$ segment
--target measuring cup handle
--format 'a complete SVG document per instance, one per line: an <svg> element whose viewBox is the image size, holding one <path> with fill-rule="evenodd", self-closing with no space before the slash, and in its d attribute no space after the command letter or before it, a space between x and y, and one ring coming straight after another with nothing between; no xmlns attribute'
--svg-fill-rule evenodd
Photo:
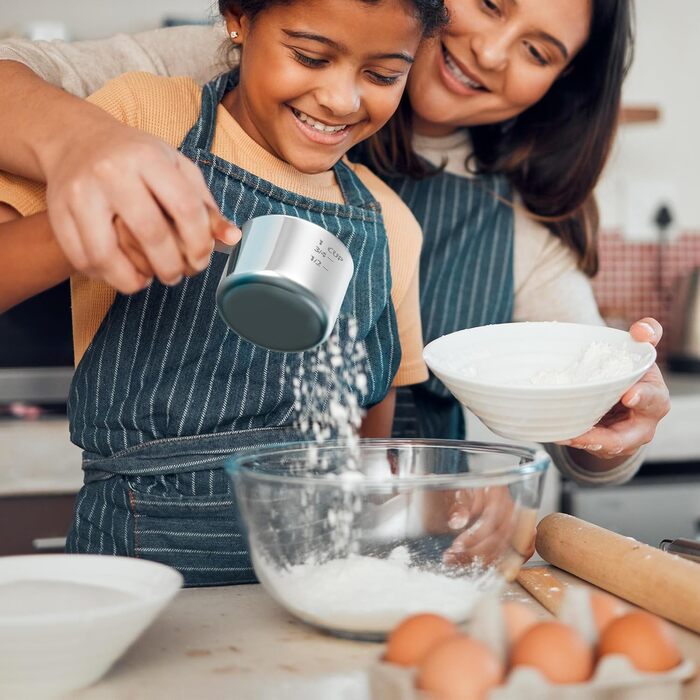
<svg viewBox="0 0 700 700"><path fill-rule="evenodd" d="M214 252L218 252L223 253L228 255L232 252L234 248L238 246L238 242L234 245L229 245L217 240L214 247Z"/></svg>

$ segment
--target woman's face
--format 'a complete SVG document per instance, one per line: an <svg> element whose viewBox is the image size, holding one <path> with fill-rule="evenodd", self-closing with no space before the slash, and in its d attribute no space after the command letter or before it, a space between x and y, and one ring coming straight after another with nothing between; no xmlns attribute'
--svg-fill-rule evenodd
<svg viewBox="0 0 700 700"><path fill-rule="evenodd" d="M286 4L275 4L259 13L252 22L246 16L226 15L228 30L238 32L242 47L240 86L224 98L224 103L247 133L268 151L306 174L327 171L353 146L379 130L390 118L399 104L422 34L420 22L408 11L404 0L385 0L377 4L343 0L305 0Z"/></svg>
<svg viewBox="0 0 700 700"><path fill-rule="evenodd" d="M440 38L424 42L419 51L409 79L408 90L415 117L415 130L426 135L441 135L449 133L459 127L482 125L504 121L522 112L540 100L587 40L591 17L591 0L446 0L450 15L450 24Z"/></svg>

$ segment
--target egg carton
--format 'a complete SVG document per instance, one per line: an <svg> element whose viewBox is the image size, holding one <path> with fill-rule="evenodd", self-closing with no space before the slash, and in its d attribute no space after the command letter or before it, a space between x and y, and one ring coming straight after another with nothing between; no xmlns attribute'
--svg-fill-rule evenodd
<svg viewBox="0 0 700 700"><path fill-rule="evenodd" d="M537 669L520 667L510 673L505 684L491 691L487 700L682 700L682 684L695 674L695 665L687 659L668 673L640 673L631 664L627 658L621 655L610 655L600 661L591 680L583 684L555 685L549 683ZM432 696L415 688L415 671L380 662L374 665L370 670L371 697L375 700L432 700Z"/></svg>
<svg viewBox="0 0 700 700"><path fill-rule="evenodd" d="M690 660L686 660L672 670L662 673L645 673L638 671L625 655L609 655L601 659L597 664L592 678L585 683L561 685L551 684L536 668L518 667L509 673L505 684L491 691L487 700L681 700L683 682L694 676L695 666ZM466 629L468 635L489 647L506 664L508 652L501 601L497 592L482 597ZM379 662L370 669L370 682L373 700L430 700L430 695L415 689L415 671ZM593 647L598 643L598 634L594 621L589 590L579 586L569 586L565 591L558 619L572 627Z"/></svg>

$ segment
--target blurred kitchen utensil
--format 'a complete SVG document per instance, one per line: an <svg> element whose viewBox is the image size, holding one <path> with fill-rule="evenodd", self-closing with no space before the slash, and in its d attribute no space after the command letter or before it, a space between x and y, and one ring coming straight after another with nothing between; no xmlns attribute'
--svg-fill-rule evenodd
<svg viewBox="0 0 700 700"><path fill-rule="evenodd" d="M660 549L667 552L695 562L700 563L700 542L683 538L676 539L666 539L662 540L659 546Z"/></svg>
<svg viewBox="0 0 700 700"><path fill-rule="evenodd" d="M674 371L700 373L700 268L695 267L690 273L679 280L674 295L672 307L673 311L670 326L669 352L667 362L670 369Z"/></svg>
<svg viewBox="0 0 700 700"><path fill-rule="evenodd" d="M516 580L528 593L553 615L558 615L563 600L566 584L559 579L546 567L525 567L520 570Z"/></svg>
<svg viewBox="0 0 700 700"><path fill-rule="evenodd" d="M536 550L547 562L624 599L696 632L700 632L700 606L698 596L700 589L700 568L691 562L569 515L555 513L545 517L537 527Z"/></svg>
<svg viewBox="0 0 700 700"><path fill-rule="evenodd" d="M253 218L242 225L242 240L234 248L217 245L215 250L230 254L216 293L218 310L224 321L237 333L247 340L268 349L285 352L299 352L311 349L327 339L334 327L354 271L354 264L349 251L338 238L314 223L288 215L269 215Z"/></svg>

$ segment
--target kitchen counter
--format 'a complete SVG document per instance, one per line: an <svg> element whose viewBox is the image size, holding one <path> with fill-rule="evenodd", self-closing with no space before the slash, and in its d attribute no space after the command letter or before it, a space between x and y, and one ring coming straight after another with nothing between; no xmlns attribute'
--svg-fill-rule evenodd
<svg viewBox="0 0 700 700"><path fill-rule="evenodd" d="M68 420L63 416L31 420L0 419L0 496L55 495L77 493L82 485L81 450L69 441Z"/></svg>
<svg viewBox="0 0 700 700"><path fill-rule="evenodd" d="M367 697L365 669L377 659L383 647L377 644L342 640L321 634L297 621L269 598L261 586L244 586L182 590L164 613L99 683L72 696L76 700L151 698L227 698L263 700L281 698L285 700L356 700ZM700 636L675 626L682 652L700 667ZM529 604L543 619L551 616L517 584L512 584L504 596ZM683 700L700 700L700 678L696 677L684 690ZM554 570L562 580L581 582L567 574Z"/></svg>

